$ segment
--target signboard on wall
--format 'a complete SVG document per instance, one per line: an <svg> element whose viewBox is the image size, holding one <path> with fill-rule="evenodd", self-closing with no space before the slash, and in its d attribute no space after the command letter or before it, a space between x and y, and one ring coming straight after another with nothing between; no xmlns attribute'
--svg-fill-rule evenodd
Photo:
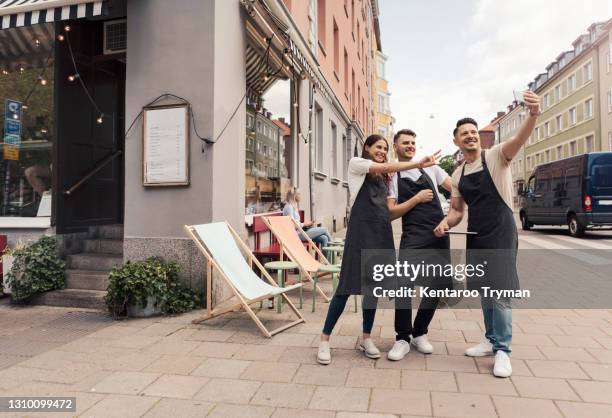
<svg viewBox="0 0 612 418"><path fill-rule="evenodd" d="M5 104L4 134L3 157L6 160L19 160L19 149L21 137L22 117L22 103L16 100L6 99Z"/></svg>
<svg viewBox="0 0 612 418"><path fill-rule="evenodd" d="M144 108L143 115L143 186L177 186L189 184L189 108L187 104L166 106Z"/></svg>

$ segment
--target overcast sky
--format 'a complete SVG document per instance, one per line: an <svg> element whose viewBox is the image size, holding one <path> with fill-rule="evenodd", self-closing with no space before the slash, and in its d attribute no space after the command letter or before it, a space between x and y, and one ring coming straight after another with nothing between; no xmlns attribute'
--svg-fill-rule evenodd
<svg viewBox="0 0 612 418"><path fill-rule="evenodd" d="M456 151L452 141L452 130L457 119L466 116L474 117L481 127L487 125L497 112L503 110L512 100L512 90L524 87L563 51L571 49L571 44L592 23L612 18L612 0L606 0L459 0L379 0L382 51L389 57L386 70L386 77L390 84L392 113L396 119L396 129L410 128L416 131L420 155L442 148L445 155ZM269 93L266 106L279 116L288 112L288 86L278 83Z"/></svg>

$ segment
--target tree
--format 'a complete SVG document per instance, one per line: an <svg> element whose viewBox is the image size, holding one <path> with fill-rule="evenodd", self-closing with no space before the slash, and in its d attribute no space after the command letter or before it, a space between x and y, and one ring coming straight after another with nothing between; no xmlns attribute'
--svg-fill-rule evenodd
<svg viewBox="0 0 612 418"><path fill-rule="evenodd" d="M445 171L446 171L449 176L452 176L452 174L455 168L455 163L454 156L452 155L447 155L443 157L442 157L439 162L439 166Z"/></svg>

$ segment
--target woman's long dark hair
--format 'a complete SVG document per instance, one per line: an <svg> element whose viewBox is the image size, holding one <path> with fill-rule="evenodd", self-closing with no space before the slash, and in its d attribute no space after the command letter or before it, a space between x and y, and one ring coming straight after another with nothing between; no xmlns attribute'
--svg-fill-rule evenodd
<svg viewBox="0 0 612 418"><path fill-rule="evenodd" d="M373 134L368 136L365 141L362 149L361 158L367 159L374 160L373 156L366 150L366 146L371 147L376 143L381 140L385 142L387 146L387 153L389 149L389 145L386 139L382 136L378 134ZM390 184L391 178L390 174L371 174L367 174L376 178L382 178L388 188ZM384 162L389 161L386 156Z"/></svg>

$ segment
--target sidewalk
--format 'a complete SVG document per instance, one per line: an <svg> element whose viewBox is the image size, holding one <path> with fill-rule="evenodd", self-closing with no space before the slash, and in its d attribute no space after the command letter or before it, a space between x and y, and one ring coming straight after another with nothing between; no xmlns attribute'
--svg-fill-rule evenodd
<svg viewBox="0 0 612 418"><path fill-rule="evenodd" d="M327 306L319 302L313 315L308 302L303 309L307 322L269 339L264 338L250 319L243 313L234 313L196 326L190 322L202 312L195 312L176 317L120 321L110 321L103 313L44 307L16 308L0 304L2 339L0 346L0 396L77 396L78 415L100 417L236 416L313 417L393 416L486 417L612 417L612 311L578 311L567 310L515 311L513 355L514 376L510 379L497 379L491 375L492 358L473 359L463 356L464 347L480 340L483 328L480 311L438 310L428 333L436 350L429 357L412 351L403 361L369 360L355 350L360 332L360 313L353 313L351 300L332 337L333 363L329 366L318 366L315 356L318 337ZM393 311L379 310L373 333L382 351L387 352L393 344ZM277 321L288 314L267 310L263 314L267 321Z"/></svg>

